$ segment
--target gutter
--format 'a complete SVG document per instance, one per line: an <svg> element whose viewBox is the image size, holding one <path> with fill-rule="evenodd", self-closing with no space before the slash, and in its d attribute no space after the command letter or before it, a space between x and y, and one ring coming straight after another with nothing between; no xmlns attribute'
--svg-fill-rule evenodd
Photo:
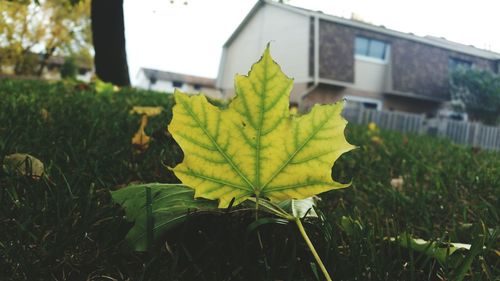
<svg viewBox="0 0 500 281"><path fill-rule="evenodd" d="M306 96L318 87L319 85L320 80L319 75L319 18L317 14L312 14L312 15L314 19L314 48L313 69L313 85L304 91L299 97L303 100L305 96ZM301 102L300 106L302 110L303 108L303 102Z"/></svg>
<svg viewBox="0 0 500 281"><path fill-rule="evenodd" d="M319 19L318 15L315 15L314 18L314 68L314 85L317 85L319 82Z"/></svg>

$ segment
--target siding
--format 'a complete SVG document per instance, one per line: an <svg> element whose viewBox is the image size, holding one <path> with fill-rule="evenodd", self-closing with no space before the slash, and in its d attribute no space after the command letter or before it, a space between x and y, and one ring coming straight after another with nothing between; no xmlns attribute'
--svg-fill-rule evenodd
<svg viewBox="0 0 500 281"><path fill-rule="evenodd" d="M306 83L310 80L308 67L309 47L309 17L304 15L293 13L283 9L269 5L263 5L253 16L240 31L235 38L226 48L223 70L219 78L219 84L226 93L230 93L233 90L235 74L247 74L252 64L256 62L261 56L267 44L271 42L271 53L275 61L279 63L284 73L288 76L294 78L295 83Z"/></svg>

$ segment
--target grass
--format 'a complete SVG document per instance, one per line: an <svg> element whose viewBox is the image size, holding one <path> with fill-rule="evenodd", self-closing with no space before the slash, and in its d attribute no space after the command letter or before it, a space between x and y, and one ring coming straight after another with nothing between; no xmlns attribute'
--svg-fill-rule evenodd
<svg viewBox="0 0 500 281"><path fill-rule="evenodd" d="M0 160L12 153L28 153L45 162L47 176L39 180L14 175L5 170L0 171L0 280L312 280L321 280L321 275L295 226L272 223L258 225L266 251L260 252L252 214L208 215L193 217L165 237L165 242L149 253L135 253L128 250L122 240L130 227L121 208L111 202L109 191L134 182L178 182L167 168L182 160L182 153L165 129L171 117L172 96L159 93L126 89L116 92L96 92L92 86L72 83L52 83L33 81L0 80ZM321 219L310 220L305 225L318 251L334 280L496 280L500 279L499 238L500 158L498 153L457 146L446 140L388 132L369 132L366 126L348 126L348 140L360 147L337 160L332 173L335 178L344 182L352 180L352 187L323 194L318 210ZM448 241L472 244L471 250L457 252L442 262L424 253L403 247L389 238L404 234L435 242L445 248ZM140 122L140 116L128 114L134 105L165 107L161 115L151 118L145 132L154 138L146 152L137 155L130 141ZM391 179L400 177L405 181L401 189L391 186ZM382 141L371 139L376 134ZM263 254L269 266L265 267Z"/></svg>

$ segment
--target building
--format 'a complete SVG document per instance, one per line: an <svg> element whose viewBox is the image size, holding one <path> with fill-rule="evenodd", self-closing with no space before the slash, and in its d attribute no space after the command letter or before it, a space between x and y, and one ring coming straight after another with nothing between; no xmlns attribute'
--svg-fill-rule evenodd
<svg viewBox="0 0 500 281"><path fill-rule="evenodd" d="M65 62L66 58L59 56L53 56L48 59L46 67L44 69L42 76L44 79L51 80L58 80L62 79L61 74L61 68ZM76 58L74 62L77 71L75 78L80 81L89 83L94 75L93 65L85 61L84 59Z"/></svg>
<svg viewBox="0 0 500 281"><path fill-rule="evenodd" d="M157 70L145 68L141 68L138 73L136 79L137 77L136 87L144 89L152 90L170 93L173 93L176 88L187 93L196 93L201 92L210 97L215 98L221 98L221 92L215 88L215 80L210 78L196 76L171 72Z"/></svg>
<svg viewBox="0 0 500 281"><path fill-rule="evenodd" d="M0 73L4 76L11 77L15 76L33 79L58 80L62 79L61 70L67 58L62 56L52 56L48 58L40 75L37 75L37 72L44 60L44 55L36 53L28 53L26 56L26 61L31 59L31 63L28 63L28 72L20 75L16 75L15 67L12 65L0 65ZM76 69L76 75L74 78L80 81L89 83L94 75L93 65L89 62L82 58L76 57L73 61L74 66Z"/></svg>
<svg viewBox="0 0 500 281"><path fill-rule="evenodd" d="M499 72L500 54L448 41L442 38L417 36L354 20L342 18L266 0L257 3L230 37L224 45L217 81L217 86L225 96L233 96L233 79L235 73L246 74L250 65L260 57L267 43L271 41L271 53L287 75L294 78L294 88L291 94L291 101L305 109L316 103L331 103L345 97L350 107L359 107L420 113L435 114L442 108L446 108L450 101L449 72L458 67L471 67Z"/></svg>

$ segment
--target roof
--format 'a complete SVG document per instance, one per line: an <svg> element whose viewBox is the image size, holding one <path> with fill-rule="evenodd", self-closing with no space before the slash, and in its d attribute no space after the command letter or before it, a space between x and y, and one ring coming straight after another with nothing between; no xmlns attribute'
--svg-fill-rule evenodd
<svg viewBox="0 0 500 281"><path fill-rule="evenodd" d="M210 78L191 75L172 72L158 70L146 68L142 68L138 71L143 71L145 75L148 79L154 78L158 80L173 81L179 81L187 84L205 86L203 87L215 88L215 79Z"/></svg>
<svg viewBox="0 0 500 281"><path fill-rule="evenodd" d="M319 19L367 30L392 36L406 39L421 43L454 51L466 54L491 60L500 60L500 53L498 53L450 41L443 38L428 36L423 37L415 35L411 33L406 33L367 23L355 20L348 19L332 15L325 14L320 11L314 11L268 0L259 0L254 6L223 46L228 46L237 36L253 16L262 6L267 5L273 6L310 17L318 17Z"/></svg>

